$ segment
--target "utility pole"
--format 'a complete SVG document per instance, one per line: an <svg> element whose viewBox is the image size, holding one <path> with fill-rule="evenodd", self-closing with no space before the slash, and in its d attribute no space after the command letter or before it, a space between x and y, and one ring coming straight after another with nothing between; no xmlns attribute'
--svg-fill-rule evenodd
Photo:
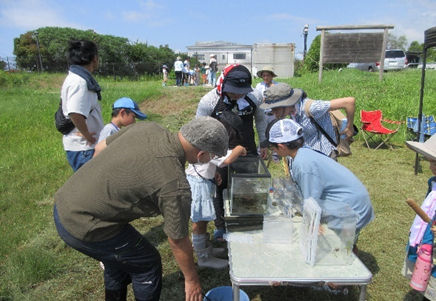
<svg viewBox="0 0 436 301"><path fill-rule="evenodd" d="M308 34L309 26L310 25L306 24L305 23L303 31L304 41L304 45L303 60L303 62L306 56L307 48L307 38Z"/></svg>
<svg viewBox="0 0 436 301"><path fill-rule="evenodd" d="M40 65L39 71L42 72L43 68L41 56L39 42L38 35L38 31L34 31L33 34L33 36L36 40L37 49L39 61L39 67Z"/></svg>

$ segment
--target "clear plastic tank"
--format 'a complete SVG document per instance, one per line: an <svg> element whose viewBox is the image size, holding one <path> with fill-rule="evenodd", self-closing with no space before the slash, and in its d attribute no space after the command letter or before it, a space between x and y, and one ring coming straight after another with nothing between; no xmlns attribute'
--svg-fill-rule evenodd
<svg viewBox="0 0 436 301"><path fill-rule="evenodd" d="M271 176L262 159L258 157L241 157L229 166L228 171L228 187L230 203L230 215L263 215L266 208L269 188L271 187Z"/></svg>

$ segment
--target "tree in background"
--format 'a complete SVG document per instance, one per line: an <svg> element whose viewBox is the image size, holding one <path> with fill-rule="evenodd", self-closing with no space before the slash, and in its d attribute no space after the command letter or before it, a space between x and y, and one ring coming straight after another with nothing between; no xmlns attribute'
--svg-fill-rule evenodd
<svg viewBox="0 0 436 301"><path fill-rule="evenodd" d="M398 37L393 34L389 33L388 32L387 44L386 49L399 49L406 50L407 46L407 40L406 36L403 35Z"/></svg>
<svg viewBox="0 0 436 301"><path fill-rule="evenodd" d="M49 27L43 27L36 30L27 32L14 39L14 53L16 57L17 66L22 69L31 70L37 70L38 62L38 52L35 33L37 30L37 35L42 64L45 71L54 72L65 72L68 68L68 63L66 55L69 40L74 40L85 39L94 41L97 45L99 49L99 58L100 64L98 72L103 75L136 76L146 74L155 74L159 73L162 65L166 64L171 67L177 55L166 45L157 47L137 42L131 44L127 38L118 37L110 35L102 35L98 34L92 30L79 30L71 28Z"/></svg>
<svg viewBox="0 0 436 301"><path fill-rule="evenodd" d="M0 70L5 70L7 65L7 63L5 61L1 60L0 61Z"/></svg>
<svg viewBox="0 0 436 301"><path fill-rule="evenodd" d="M422 53L424 48L424 44L423 43L421 44L417 41L412 41L408 49L409 52L417 52ZM427 49L427 62L436 62L436 51L435 47L434 47Z"/></svg>

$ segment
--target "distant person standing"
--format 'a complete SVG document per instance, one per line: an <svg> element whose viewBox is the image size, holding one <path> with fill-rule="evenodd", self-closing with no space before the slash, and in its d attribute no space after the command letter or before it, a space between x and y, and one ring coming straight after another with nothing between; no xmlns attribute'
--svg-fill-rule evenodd
<svg viewBox="0 0 436 301"><path fill-rule="evenodd" d="M200 69L202 81L202 85L203 85L207 84L206 63L203 62Z"/></svg>
<svg viewBox="0 0 436 301"><path fill-rule="evenodd" d="M272 66L266 66L256 73L258 77L263 79L264 80L256 85L255 89L260 91L263 96L264 96L264 91L268 88L275 84L277 84L277 82L273 80L273 78L278 76L274 73Z"/></svg>
<svg viewBox="0 0 436 301"><path fill-rule="evenodd" d="M200 69L197 63L194 68L194 72L195 76L194 81L194 85L197 86L199 85L200 73Z"/></svg>
<svg viewBox="0 0 436 301"><path fill-rule="evenodd" d="M182 79L183 73L182 75L183 67L183 63L180 56L177 56L176 60L174 64L174 69L176 77L176 84L177 86L181 86L182 84Z"/></svg>
<svg viewBox="0 0 436 301"><path fill-rule="evenodd" d="M274 72L272 66L266 66L256 73L258 77L263 79L263 81L257 84L255 88L257 90L262 94L263 98L264 101L265 98L265 93L264 95L265 90L269 88L273 85L277 84L278 83L272 79L277 76ZM265 112L267 124L269 124L273 119L274 121L275 117L271 110L272 109L266 109Z"/></svg>
<svg viewBox="0 0 436 301"><path fill-rule="evenodd" d="M183 74L183 84L184 86L188 86L190 85L191 75L190 61L187 57L183 63L183 70L182 68Z"/></svg>
<svg viewBox="0 0 436 301"><path fill-rule="evenodd" d="M97 81L93 78L92 73L98 68L98 51L95 43L87 40L79 40L77 41L70 41L68 52L68 57L70 65L69 72L62 86L61 92L62 108L65 117L71 119L75 127L72 131L63 136L63 146L65 150L68 161L74 171L77 171L79 168L93 157L95 145L98 139L98 136L103 127L103 119L100 105L98 100L101 100L101 89Z"/></svg>
<svg viewBox="0 0 436 301"><path fill-rule="evenodd" d="M211 54L210 56L209 69L209 84L211 84L213 88L214 87L216 86L216 77L218 69L217 57L215 54Z"/></svg>
<svg viewBox="0 0 436 301"><path fill-rule="evenodd" d="M168 80L168 67L167 65L163 65L162 67L163 79L162 86L166 86L166 84Z"/></svg>

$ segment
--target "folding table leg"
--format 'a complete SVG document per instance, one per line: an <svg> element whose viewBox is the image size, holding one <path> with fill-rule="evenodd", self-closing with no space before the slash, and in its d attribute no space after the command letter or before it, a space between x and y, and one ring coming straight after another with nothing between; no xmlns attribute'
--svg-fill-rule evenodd
<svg viewBox="0 0 436 301"><path fill-rule="evenodd" d="M239 301L240 299L240 294L239 285L233 284L232 282L232 289L233 301Z"/></svg>
<svg viewBox="0 0 436 301"><path fill-rule="evenodd" d="M360 285L360 290L359 301L366 301L366 290L367 286L366 285L362 285L361 287Z"/></svg>

